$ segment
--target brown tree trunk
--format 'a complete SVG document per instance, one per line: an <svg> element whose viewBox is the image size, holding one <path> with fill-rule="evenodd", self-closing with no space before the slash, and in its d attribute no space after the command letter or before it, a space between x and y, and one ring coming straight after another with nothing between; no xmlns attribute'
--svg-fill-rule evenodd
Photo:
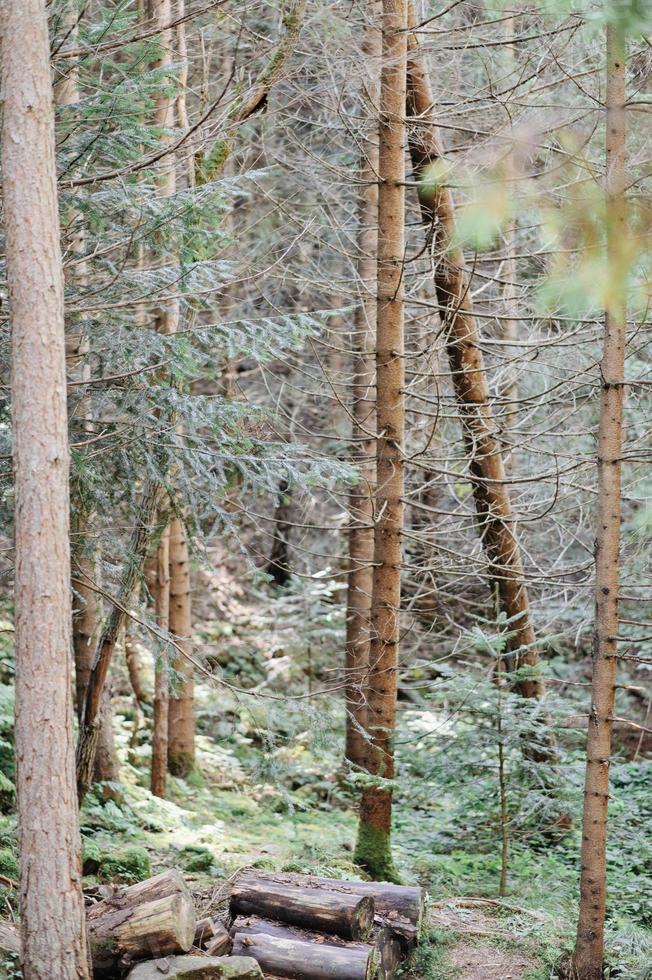
<svg viewBox="0 0 652 980"><path fill-rule="evenodd" d="M179 654L173 657L172 665L176 678L169 699L168 738L168 769L173 775L186 777L195 769L195 731L194 682L192 665ZM190 565L186 532L182 521L175 517L170 526L170 585L169 630L182 648L190 652L192 629L191 608Z"/></svg>
<svg viewBox="0 0 652 980"><path fill-rule="evenodd" d="M352 450L359 469L359 483L352 488L349 499L350 518L346 629L346 732L345 757L357 770L365 766L367 714L365 689L368 671L371 631L371 600L373 577L373 499L375 479L375 413L374 406L376 291L376 258L378 238L378 172L379 160L377 111L378 97L378 75L381 52L381 37L375 16L367 29L362 51L368 66L367 101L370 108L370 127L361 156L360 173L361 187L359 205L357 277L360 296L355 316L353 342L353 359ZM370 4L372 16L377 4Z"/></svg>
<svg viewBox="0 0 652 980"><path fill-rule="evenodd" d="M136 586L143 574L147 549L164 496L163 489L159 483L153 482L146 485L140 510L130 543L129 554L120 591L97 645L87 687L77 751L77 782L79 798L81 802L91 784L99 735L101 704L108 671L118 639L125 626L128 614L128 606L132 599Z"/></svg>
<svg viewBox="0 0 652 980"><path fill-rule="evenodd" d="M0 3L2 85L4 100L2 132L3 194L7 268L12 332L12 412L15 477L15 606L16 688L15 727L19 840L21 858L20 891L23 975L28 980L82 980L90 976L81 885L80 842L74 774L71 636L72 617L69 528L69 454L67 428L63 281L57 196L53 100L45 0Z"/></svg>
<svg viewBox="0 0 652 980"><path fill-rule="evenodd" d="M377 415L376 470L377 484L371 622L371 636L367 712L368 742L366 769L376 779L362 789L355 860L375 878L393 879L395 875L391 853L392 780L394 776L393 740L396 709L401 579L404 473L404 371L403 348L404 312L403 265L404 252L406 59L407 55L407 0L383 0L379 151L379 181L376 356L376 411Z"/></svg>
<svg viewBox="0 0 652 980"><path fill-rule="evenodd" d="M621 26L615 23L607 26L606 212L608 271L612 300L606 312L603 352L600 372L602 384L597 454L598 484L595 560L595 627L593 657L592 702L588 728L581 859L580 902L576 944L573 960L574 976L581 980L600 980L603 974L604 928L606 901L606 857L609 772L617 667L617 651L621 508L621 462L623 439L623 392L627 327L626 296L627 269L625 260L628 238L625 165L626 112L625 107L625 42Z"/></svg>
<svg viewBox="0 0 652 980"><path fill-rule="evenodd" d="M288 482L284 480L279 486L277 503L274 519L274 535L272 547L266 570L276 585L284 587L290 579L289 554L290 520L291 512L291 490Z"/></svg>
<svg viewBox="0 0 652 980"><path fill-rule="evenodd" d="M155 681L153 714L151 776L151 792L157 796L165 798L168 757L169 678L169 659L167 646L164 642L157 656L155 666ZM163 636L169 632L170 590L170 531L168 527L163 533L156 552L154 589L156 622Z"/></svg>
<svg viewBox="0 0 652 980"><path fill-rule="evenodd" d="M71 488L72 562L73 585L72 636L75 667L76 713L81 716L87 683L99 627L100 604L94 586L98 580L98 556L92 529L92 515L73 484ZM115 746L111 700L107 686L102 708L102 719L93 781L102 782L116 782L119 774L119 765ZM68 373L84 382L90 378L90 367L86 358L89 350L89 340L82 315L76 325L66 333L66 362ZM57 106L72 106L79 101L78 68L75 64L66 63L60 76L55 74L54 95ZM88 437L93 432L88 389L81 387L82 393L75 405L70 424L73 434ZM73 209L66 217L66 223L70 229L70 251L77 256L84 254L86 237L81 213ZM70 0L63 6L59 31L67 37L70 44L77 35L78 5ZM75 282L80 288L87 284L87 262L78 260L75 264Z"/></svg>
<svg viewBox="0 0 652 980"><path fill-rule="evenodd" d="M410 120L408 139L414 175L418 183L419 201L433 259L433 274L440 312L446 332L447 351L469 459L469 466L479 527L491 574L497 588L500 608L507 616L511 635L508 646L510 668L528 667L528 673L516 685L522 696L538 698L543 694L543 682L538 672L539 662L518 541L516 536L499 435L492 415L486 371L462 251L455 243L455 212L450 188L435 179L436 164L443 159L430 81L415 35L409 34L407 109ZM415 17L411 8L411 24Z"/></svg>

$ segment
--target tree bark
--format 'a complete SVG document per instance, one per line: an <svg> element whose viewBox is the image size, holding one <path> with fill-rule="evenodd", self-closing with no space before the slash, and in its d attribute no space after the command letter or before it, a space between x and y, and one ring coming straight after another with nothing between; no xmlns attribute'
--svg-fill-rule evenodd
<svg viewBox="0 0 652 980"><path fill-rule="evenodd" d="M153 712L151 775L150 787L153 795L165 798L168 757L169 689L169 660L167 644L163 643L162 647L157 653L155 665L155 682ZM155 597L155 613L157 625L163 636L169 632L170 590L170 529L166 528L163 533L156 552L154 589Z"/></svg>
<svg viewBox="0 0 652 980"><path fill-rule="evenodd" d="M371 613L371 635L367 714L368 735L366 769L373 778L362 790L355 860L375 878L392 879L395 875L391 853L392 780L394 776L393 737L395 726L401 580L404 474L404 371L403 348L404 314L403 266L404 250L405 158L404 154L407 38L407 0L383 0L379 152L379 182L376 353L376 402L377 424L376 459L376 512L374 536L374 562Z"/></svg>
<svg viewBox="0 0 652 980"><path fill-rule="evenodd" d="M358 215L358 235L357 282L361 294L355 316L353 339L353 357L352 450L359 469L359 483L352 488L349 499L350 515L346 629L345 686L346 724L345 757L358 771L364 768L366 757L366 730L367 722L366 693L371 633L371 600L373 580L373 501L375 478L375 409L374 398L375 360L374 356L376 308L377 301L376 258L378 239L378 175L379 159L377 110L378 100L378 74L381 52L381 37L376 18L372 16L372 23L367 26L363 50L368 78L366 95L370 116L370 128L361 154L360 171L361 186Z"/></svg>
<svg viewBox="0 0 652 980"><path fill-rule="evenodd" d="M373 947L355 944L338 947L325 943L300 941L288 935L278 935L267 932L245 930L234 934L233 956L249 956L255 958L265 974L295 980L372 980L378 975L377 952Z"/></svg>
<svg viewBox="0 0 652 980"><path fill-rule="evenodd" d="M0 54L4 108L2 129L3 193L7 269L12 331L12 414L16 504L15 513L15 616L16 682L15 733L19 840L21 859L20 891L23 976L29 980L82 980L90 976L81 885L80 841L74 777L71 635L72 614L69 527L69 453L67 429L63 280L57 196L53 102L48 31L45 0L24 0L20 3L0 2L1 46Z"/></svg>
<svg viewBox="0 0 652 980"><path fill-rule="evenodd" d="M247 872L240 875L232 887L231 906L232 912L241 915L255 915L311 930L330 933L352 940L362 940L367 938L372 928L374 916L374 905L372 897L339 892L290 881L285 876L255 872Z"/></svg>
<svg viewBox="0 0 652 980"><path fill-rule="evenodd" d="M543 693L543 682L538 672L539 663L519 545L516 536L499 435L492 414L486 371L462 250L455 243L455 210L450 188L436 179L436 165L443 159L430 81L416 37L412 32L409 36L407 111L409 119L408 140L414 174L417 181L420 206L432 256L435 287L445 332L448 357L469 459L469 466L478 523L492 578L497 588L500 608L508 618L510 635L508 647L510 669L528 668L527 675L517 682L516 689L525 697L539 698ZM409 16L414 24L412 5Z"/></svg>
<svg viewBox="0 0 652 980"><path fill-rule="evenodd" d="M196 918L191 895L179 871L171 869L155 877L131 886L120 888L112 896L90 908L87 915L87 921L93 961L94 975L112 974L118 967L123 968L138 959L164 956L189 950L192 946L196 927Z"/></svg>
<svg viewBox="0 0 652 980"><path fill-rule="evenodd" d="M598 486L595 555L595 624L593 658L592 703L587 734L587 756L584 797L579 916L573 966L576 980L600 980L603 974L605 909L606 905L606 855L610 765L617 668L618 600L620 580L621 462L623 439L623 393L627 331L626 287L627 271L625 256L628 238L625 161L626 136L625 81L626 45L620 24L612 22L607 28L606 195L607 254L611 301L606 311L603 350L600 372L602 382L597 453Z"/></svg>
<svg viewBox="0 0 652 980"><path fill-rule="evenodd" d="M187 777L195 768L195 731L194 682L192 665L178 654L172 660L173 671L177 676L169 696L168 740L168 769L173 775ZM175 517L170 526L170 585L169 630L183 649L190 651L192 630L191 609L190 565L186 532L182 521Z"/></svg>
<svg viewBox="0 0 652 980"><path fill-rule="evenodd" d="M237 916L231 927L232 934L249 935L261 934L306 943L316 943L341 949L349 954L344 964L350 970L359 969L361 976L365 976L364 970L368 970L370 966L376 966L380 980L391 980L405 956L403 954L404 948L396 936L386 929L374 930L373 941L366 943L348 941L335 936L285 925L255 916Z"/></svg>
<svg viewBox="0 0 652 980"><path fill-rule="evenodd" d="M80 803L91 785L101 720L100 707L108 671L118 639L125 625L128 614L127 610L138 581L142 577L148 545L164 496L163 488L156 482L151 482L146 485L143 495L140 513L137 517L129 548L129 554L120 591L97 645L88 683L77 751L77 784Z"/></svg>
<svg viewBox="0 0 652 980"><path fill-rule="evenodd" d="M415 945L421 930L425 906L425 891L419 886L403 886L385 882L364 881L354 881L326 878L321 876L278 873L273 876L275 881L312 889L324 889L335 893L371 897L374 902L375 923L377 928L388 928L401 938L409 946Z"/></svg>
<svg viewBox="0 0 652 980"><path fill-rule="evenodd" d="M72 632L75 672L76 710L79 718L83 709L84 697L99 627L100 604L94 585L98 580L98 555L92 528L92 513L73 482L71 489L71 533L73 587ZM102 719L93 781L116 782L119 774L119 764L115 746L111 700L107 687L102 707ZM82 315L74 326L67 325L66 344L66 364L68 373L82 381L90 379L90 368L87 359L90 344ZM70 106L79 102L79 74L77 65L66 62L60 75L55 72L54 95L57 106ZM74 443L76 435L81 439L92 434L91 406L87 388L82 386L81 393L73 408L69 423ZM70 231L69 249L75 256L84 255L86 239L82 214L75 208L65 218ZM78 7L72 0L68 0L61 12L60 32L72 42L77 35ZM88 270L86 261L75 261L75 284L82 288L87 284Z"/></svg>
<svg viewBox="0 0 652 980"><path fill-rule="evenodd" d="M274 522L274 535L272 547L266 570L276 585L280 587L287 585L291 573L289 563L289 547L291 508L291 492L289 483L284 480L279 484L278 495L278 501L275 509Z"/></svg>

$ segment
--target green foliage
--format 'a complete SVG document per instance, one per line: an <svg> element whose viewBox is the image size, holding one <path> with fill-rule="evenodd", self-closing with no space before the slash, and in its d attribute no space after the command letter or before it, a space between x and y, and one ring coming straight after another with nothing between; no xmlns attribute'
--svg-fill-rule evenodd
<svg viewBox="0 0 652 980"><path fill-rule="evenodd" d="M179 855L179 862L184 870L191 873L196 872L208 872L214 866L215 862L214 856L208 848L190 845L182 849Z"/></svg>
<svg viewBox="0 0 652 980"><path fill-rule="evenodd" d="M18 859L13 850L3 846L0 850L0 874L5 876L14 880L18 880L20 876L20 871Z"/></svg>
<svg viewBox="0 0 652 980"><path fill-rule="evenodd" d="M144 880L151 876L151 866L149 854L143 847L132 846L114 853L102 853L98 871L98 875L102 880L116 882L132 883Z"/></svg>

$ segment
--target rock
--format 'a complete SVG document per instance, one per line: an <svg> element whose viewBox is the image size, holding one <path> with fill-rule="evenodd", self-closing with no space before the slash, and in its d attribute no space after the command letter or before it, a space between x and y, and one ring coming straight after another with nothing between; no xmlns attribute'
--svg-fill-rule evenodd
<svg viewBox="0 0 652 980"><path fill-rule="evenodd" d="M262 980L263 976L259 964L251 957L242 957L173 956L160 959L144 962L135 967L129 974L127 980Z"/></svg>
<svg viewBox="0 0 652 980"><path fill-rule="evenodd" d="M91 839L83 839L82 848L82 863L84 875L93 875L97 873L101 863L101 852L97 843Z"/></svg>

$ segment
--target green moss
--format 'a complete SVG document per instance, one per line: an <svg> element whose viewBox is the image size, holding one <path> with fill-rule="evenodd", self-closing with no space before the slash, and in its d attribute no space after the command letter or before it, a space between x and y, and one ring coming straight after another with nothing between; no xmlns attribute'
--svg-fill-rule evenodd
<svg viewBox="0 0 652 980"><path fill-rule="evenodd" d="M13 852L8 848L2 848L0 851L0 874L1 874L14 880L18 880L20 873L19 863Z"/></svg>
<svg viewBox="0 0 652 980"><path fill-rule="evenodd" d="M11 812L15 807L15 787L12 781L0 771L0 812L5 813Z"/></svg>
<svg viewBox="0 0 652 980"><path fill-rule="evenodd" d="M133 846L114 854L103 854L100 862L99 875L103 880L129 882L141 881L151 876L151 867L149 855L144 848Z"/></svg>
<svg viewBox="0 0 652 980"><path fill-rule="evenodd" d="M391 838L390 834L360 821L358 827L358 832L354 860L373 880L400 883L400 878L395 868L391 851Z"/></svg>
<svg viewBox="0 0 652 980"><path fill-rule="evenodd" d="M82 862L84 875L92 875L96 874L100 867L101 863L101 852L97 843L91 839L84 839L82 849Z"/></svg>
<svg viewBox="0 0 652 980"><path fill-rule="evenodd" d="M211 851L204 847L198 846L188 846L181 851L179 857L180 862L185 871L190 872L208 872L215 863L214 857Z"/></svg>
<svg viewBox="0 0 652 980"><path fill-rule="evenodd" d="M196 767L193 753L179 753L177 754L172 754L168 756L168 771L174 776L187 779L196 772Z"/></svg>

